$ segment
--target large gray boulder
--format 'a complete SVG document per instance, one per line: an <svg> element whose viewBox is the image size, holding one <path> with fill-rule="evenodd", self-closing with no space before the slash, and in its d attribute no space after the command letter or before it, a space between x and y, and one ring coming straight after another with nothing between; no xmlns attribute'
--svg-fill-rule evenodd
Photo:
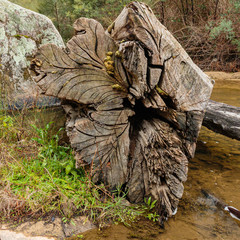
<svg viewBox="0 0 240 240"><path fill-rule="evenodd" d="M24 8L5 0L0 0L0 80L1 108L6 105L11 106L15 105L17 107L21 108L25 102L31 102L38 97L39 93L38 88L32 80L28 70L30 63L38 48L47 43L53 43L60 47L64 47L64 43L60 35L50 19L45 16Z"/></svg>

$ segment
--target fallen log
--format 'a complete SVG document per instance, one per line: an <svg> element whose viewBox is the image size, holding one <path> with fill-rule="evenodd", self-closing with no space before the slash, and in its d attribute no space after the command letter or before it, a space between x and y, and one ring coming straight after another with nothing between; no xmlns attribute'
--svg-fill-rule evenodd
<svg viewBox="0 0 240 240"><path fill-rule="evenodd" d="M206 111L203 122L203 125L207 127L209 129L213 131L234 139L240 140L240 107L231 106L226 104L217 102L210 100L207 106Z"/></svg>
<svg viewBox="0 0 240 240"><path fill-rule="evenodd" d="M112 189L121 184L127 190L129 200L136 203L143 202L144 198L150 196L158 201L156 205L161 221L165 220L175 212L179 201L183 193L183 182L187 180L188 160L194 156L197 138L204 116L204 112L212 90L213 84L207 75L202 72L192 61L185 51L169 32L157 19L150 8L143 3L133 2L123 9L119 16L105 33L101 24L92 19L80 18L74 23L75 35L67 44L66 50L51 44L41 47L32 64L37 75L35 80L44 94L60 98L67 114L66 130L72 146L76 153L76 166L89 165L94 183L103 182Z"/></svg>

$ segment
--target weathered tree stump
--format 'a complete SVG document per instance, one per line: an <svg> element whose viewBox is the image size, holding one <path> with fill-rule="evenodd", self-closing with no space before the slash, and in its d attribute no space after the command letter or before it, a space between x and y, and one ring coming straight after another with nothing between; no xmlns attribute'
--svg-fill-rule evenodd
<svg viewBox="0 0 240 240"><path fill-rule="evenodd" d="M157 207L162 221L173 214L183 193L183 182L187 180L188 160L194 156L197 137L202 123L205 108L211 93L213 84L210 80L194 63L176 40L157 19L150 8L142 3L135 2L128 5L106 32L99 22L91 19L81 18L74 23L75 35L67 44L67 48L63 50L57 46L49 44L42 47L33 62L37 74L36 81L44 94L57 97L63 100L63 105L68 117L66 128L72 146L76 153L77 166L85 164L91 165L93 182L103 182L112 189L119 185L123 185L128 191L128 197L131 202L142 202L144 198L150 196L157 200Z"/></svg>

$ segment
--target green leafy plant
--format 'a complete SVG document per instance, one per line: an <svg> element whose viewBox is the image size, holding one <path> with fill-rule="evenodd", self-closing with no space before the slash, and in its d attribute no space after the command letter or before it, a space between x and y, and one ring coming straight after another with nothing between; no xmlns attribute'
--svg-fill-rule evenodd
<svg viewBox="0 0 240 240"><path fill-rule="evenodd" d="M113 192L111 197L109 198L103 203L101 213L98 217L100 218L106 214L116 223L120 222L127 226L130 226L132 222L135 222L141 215L142 217L145 210L141 205L131 205L126 199L127 192L123 192L121 186L117 186L115 191ZM101 222L102 225L105 222Z"/></svg>
<svg viewBox="0 0 240 240"><path fill-rule="evenodd" d="M0 219L20 219L26 215L30 215L39 217L46 213L54 212L62 216L62 222L71 222L71 217L76 214L83 214L93 221L99 224L100 229L110 222L120 222L128 226L133 222L137 221L141 217L145 217L153 221L157 220L158 216L154 211L156 201L152 201L151 198L147 199L143 205L135 205L131 204L126 200L127 192L122 190L122 186L117 186L115 191L111 192L107 190L104 184L96 185L91 181L91 174L81 169L76 169L74 155L69 145L59 145L60 135L63 129L61 127L58 131L54 131L55 124L51 122L42 127L36 127L42 125L38 121L30 127L27 123L28 130L22 129L29 134L23 136L22 141L13 143L3 139L2 149L6 152L11 145L11 152L7 153L8 157L4 159L4 164L0 166L0 211L4 213ZM12 116L2 115L0 119L1 123L1 135L6 134L10 131L15 134L17 131L19 122ZM35 154L28 156L24 149L28 150L32 146ZM34 136L30 140L28 136ZM22 148L22 142L24 147Z"/></svg>
<svg viewBox="0 0 240 240"><path fill-rule="evenodd" d="M61 128L56 134L51 134L53 123L48 123L45 127L40 128L35 125L32 126L36 136L32 140L32 145L37 144L38 151L33 158L27 158L11 159L6 165L1 167L0 189L4 193L0 197L0 202L5 200L4 195L11 193L13 201L12 208L4 217L20 217L27 213L38 216L48 212L54 211L62 215L63 222L67 222L75 214L84 214L97 223L102 227L110 221L123 223L129 225L141 216L145 216L149 219L155 219L156 216L147 215L156 202L147 202L147 207L144 205L131 205L125 198L128 193L122 191L122 187L118 186L115 191L109 192L103 184L95 185L91 180L89 175L82 169L76 169L73 154L69 146L59 146L59 135L62 130Z"/></svg>
<svg viewBox="0 0 240 240"><path fill-rule="evenodd" d="M226 38L230 40L233 40L235 36L234 30L232 25L232 21L224 18L222 18L218 25L214 27L210 30L210 35L209 33L210 38L215 39L221 34L221 33L226 34Z"/></svg>
<svg viewBox="0 0 240 240"><path fill-rule="evenodd" d="M45 127L46 128L39 128L35 125L31 125L35 130L38 136L39 137L33 138L31 139L36 142L40 145L39 149L38 158L42 160L42 167L47 169L52 172L58 171L59 174L72 175L78 178L78 174L82 175L82 170L77 170L75 167L75 160L71 151L71 148L68 146L61 146L58 144L59 140L59 134L63 129L64 128L60 128L58 132L52 136L50 136L50 128L53 122L49 122Z"/></svg>
<svg viewBox="0 0 240 240"><path fill-rule="evenodd" d="M236 18L240 13L240 1L238 0L230 0L230 5L227 10L227 14L221 14L220 20L216 21L209 21L206 27L209 32L210 30L209 35L210 39L214 40L218 40L220 37L224 37L232 43L232 44L237 46L237 49L239 53L240 51L240 46L239 33L240 35L239 28L239 17L237 20Z"/></svg>
<svg viewBox="0 0 240 240"><path fill-rule="evenodd" d="M144 200L147 207L149 211L155 208L155 203L156 205L157 200L152 201L151 197L147 198L149 199L145 198Z"/></svg>
<svg viewBox="0 0 240 240"><path fill-rule="evenodd" d="M158 221L159 215L155 212L157 211L154 211L156 204L157 200L152 201L152 199L150 196L149 198L145 198L144 201L146 205L145 208L146 216L148 219L153 221L154 222Z"/></svg>
<svg viewBox="0 0 240 240"><path fill-rule="evenodd" d="M0 138L4 138L9 141L14 140L16 139L17 135L17 130L14 125L14 118L9 115L2 114L4 115L0 115Z"/></svg>

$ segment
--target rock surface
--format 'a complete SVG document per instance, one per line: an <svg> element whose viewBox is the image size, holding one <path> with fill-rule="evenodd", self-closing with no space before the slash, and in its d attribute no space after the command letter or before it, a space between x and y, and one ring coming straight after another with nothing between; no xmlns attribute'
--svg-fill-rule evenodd
<svg viewBox="0 0 240 240"><path fill-rule="evenodd" d="M74 235L77 235L88 230L95 228L95 225L90 222L87 218L83 216L73 218L69 223L64 223L60 218L56 218L52 217L50 221L26 222L12 229L10 225L2 225L0 229L0 240L44 240L65 239L66 237L70 237Z"/></svg>
<svg viewBox="0 0 240 240"><path fill-rule="evenodd" d="M0 89L1 105L18 100L24 101L25 98L36 98L39 94L38 90L31 78L28 70L31 60L39 47L47 43L53 43L60 47L64 47L64 43L60 35L49 18L45 16L21 7L6 0L0 0L0 81Z"/></svg>
<svg viewBox="0 0 240 240"><path fill-rule="evenodd" d="M6 230L0 230L0 239L3 240L54 240L54 238L38 237L28 237L21 233L17 233L12 231Z"/></svg>

